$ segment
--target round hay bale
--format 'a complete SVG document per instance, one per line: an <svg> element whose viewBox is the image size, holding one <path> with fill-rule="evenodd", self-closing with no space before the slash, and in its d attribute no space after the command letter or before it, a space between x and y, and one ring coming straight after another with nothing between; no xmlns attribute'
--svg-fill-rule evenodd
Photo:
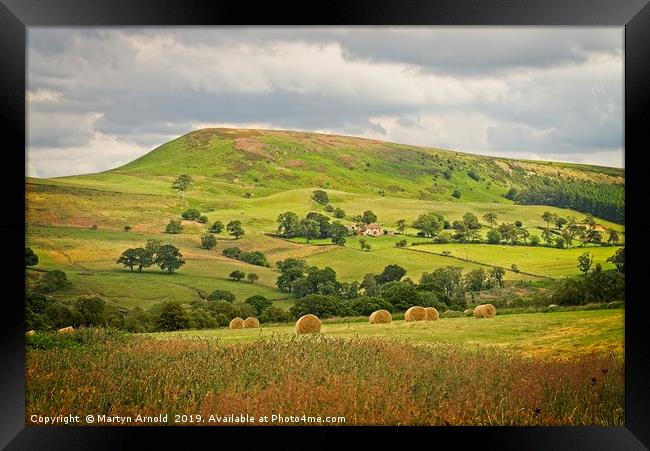
<svg viewBox="0 0 650 451"><path fill-rule="evenodd" d="M72 333L75 331L74 327L70 326L67 327L58 329L57 332L60 333Z"/></svg>
<svg viewBox="0 0 650 451"><path fill-rule="evenodd" d="M259 328L260 324L258 319L254 317L247 317L244 321L244 328Z"/></svg>
<svg viewBox="0 0 650 451"><path fill-rule="evenodd" d="M484 310L483 310L485 319L486 318L491 318L495 316L497 311L495 306L491 304L485 304Z"/></svg>
<svg viewBox="0 0 650 451"><path fill-rule="evenodd" d="M432 307L427 307L423 310L425 310L426 320L429 321L434 321L438 320L439 316L439 314L436 308Z"/></svg>
<svg viewBox="0 0 650 451"><path fill-rule="evenodd" d="M244 321L241 317L236 317L231 320L229 327L231 329L243 329L244 327Z"/></svg>
<svg viewBox="0 0 650 451"><path fill-rule="evenodd" d="M295 330L296 334L320 333L321 329L321 323L320 319L316 316L312 314L302 315L296 322Z"/></svg>
<svg viewBox="0 0 650 451"><path fill-rule="evenodd" d="M369 324L384 324L392 322L392 315L387 310L381 309L372 313L369 318Z"/></svg>
<svg viewBox="0 0 650 451"><path fill-rule="evenodd" d="M484 304L477 306L474 310L474 314L475 318L493 318L496 314L496 308L491 304Z"/></svg>
<svg viewBox="0 0 650 451"><path fill-rule="evenodd" d="M415 321L421 321L426 320L426 312L424 308L420 306L412 306L405 312L404 316L404 320L408 322Z"/></svg>
<svg viewBox="0 0 650 451"><path fill-rule="evenodd" d="M31 336L35 335L36 333L36 331L34 330L30 330L26 332L26 335Z"/></svg>

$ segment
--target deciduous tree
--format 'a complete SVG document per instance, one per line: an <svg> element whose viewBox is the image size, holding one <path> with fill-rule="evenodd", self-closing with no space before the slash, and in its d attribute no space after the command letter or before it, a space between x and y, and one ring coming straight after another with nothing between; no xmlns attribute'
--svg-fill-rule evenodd
<svg viewBox="0 0 650 451"><path fill-rule="evenodd" d="M328 204L329 202L329 198L326 192L322 190L314 190L312 194L312 199L318 203L324 205Z"/></svg>
<svg viewBox="0 0 650 451"><path fill-rule="evenodd" d="M205 233L205 234L201 236L201 246L206 249L212 249L216 246L217 242L216 238L211 234L209 233Z"/></svg>
<svg viewBox="0 0 650 451"><path fill-rule="evenodd" d="M242 226L241 221L237 220L233 220L235 221L230 221L226 226L226 228L230 235L235 237L235 239L238 239L246 234Z"/></svg>
<svg viewBox="0 0 650 451"><path fill-rule="evenodd" d="M165 233L172 234L178 234L182 232L183 228L183 226L180 220L172 219L167 225L165 231Z"/></svg>
<svg viewBox="0 0 650 451"><path fill-rule="evenodd" d="M218 234L222 232L224 229L224 224L220 221L215 221L211 227L209 228L209 232Z"/></svg>
<svg viewBox="0 0 650 451"><path fill-rule="evenodd" d="M588 273L593 263L593 255L588 252L586 252L577 257L579 270L584 274Z"/></svg>
<svg viewBox="0 0 650 451"><path fill-rule="evenodd" d="M229 277L235 281L239 281L246 277L246 273L242 271L238 270L233 270L229 275Z"/></svg>
<svg viewBox="0 0 650 451"><path fill-rule="evenodd" d="M485 222L489 224L492 229L497 222L498 218L496 214L492 212L489 212L483 215L483 220L484 218Z"/></svg>
<svg viewBox="0 0 650 451"><path fill-rule="evenodd" d="M164 244L158 248L154 262L163 271L171 274L177 269L178 269L185 264L179 249L170 244Z"/></svg>

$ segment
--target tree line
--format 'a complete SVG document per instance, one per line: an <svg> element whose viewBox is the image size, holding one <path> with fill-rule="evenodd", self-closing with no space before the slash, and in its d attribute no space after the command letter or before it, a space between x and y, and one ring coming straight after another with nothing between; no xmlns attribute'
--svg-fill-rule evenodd
<svg viewBox="0 0 650 451"><path fill-rule="evenodd" d="M572 209L597 216L624 225L624 185L614 184L605 184L577 181L561 181L545 177L539 177L529 181L526 188L519 190L511 188L504 196L520 204L535 205L547 205Z"/></svg>
<svg viewBox="0 0 650 451"><path fill-rule="evenodd" d="M463 275L461 267L448 266L436 269L429 273L423 273L418 285L409 278L404 279L407 271L399 265L387 265L380 274L366 274L362 281L348 282L338 282L336 273L331 267L319 268L315 266L308 266L304 260L292 258L277 262L276 266L280 273L275 284L280 290L291 293L293 297L299 299L312 295L322 295L350 299L364 296L377 297L389 296L396 303L395 308L409 307L416 304L406 305L409 301L397 301L400 295L414 290L427 293L428 301L440 307L461 307L465 305L465 292L470 291L479 291L495 286L502 287L505 269L497 267L486 270L480 267ZM408 296L404 299L414 299Z"/></svg>

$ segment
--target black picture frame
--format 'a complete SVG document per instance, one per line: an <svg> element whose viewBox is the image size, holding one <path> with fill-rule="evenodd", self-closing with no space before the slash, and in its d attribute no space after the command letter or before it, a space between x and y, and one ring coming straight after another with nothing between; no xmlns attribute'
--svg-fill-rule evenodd
<svg viewBox="0 0 650 451"><path fill-rule="evenodd" d="M338 1L315 5L256 4L191 0L181 1L119 0L0 0L0 125L4 135L2 188L5 213L0 229L11 254L22 252L19 236L25 232L24 215L13 212L25 211L24 173L25 125L26 28L40 26L197 25L269 25L273 24L338 25L496 25L625 26L625 153L626 183L626 242L634 243L627 251L625 330L625 427L493 427L415 428L396 438L408 447L415 440L438 446L447 441L459 446L475 443L483 449L526 449L609 450L647 449L650 445L650 356L645 346L650 342L645 312L647 308L641 280L643 247L640 239L643 225L643 152L648 143L647 132L650 116L650 7L647 0L483 0L412 0L399 3L387 0L346 2ZM367 447L374 441L380 444L397 432L395 428L277 428L245 430L238 428L192 428L41 427L25 425L25 354L23 320L24 273L19 264L12 266L10 257L3 273L2 360L0 367L0 446L10 449L121 449L145 439L149 448L156 442L187 450L195 440L206 440L213 445L227 446L223 434L229 431L228 438L245 442L244 449L278 442L289 448L293 439L286 434L306 435L315 447L338 446L350 432L368 432L363 439ZM183 436L174 446L167 434L172 431Z"/></svg>

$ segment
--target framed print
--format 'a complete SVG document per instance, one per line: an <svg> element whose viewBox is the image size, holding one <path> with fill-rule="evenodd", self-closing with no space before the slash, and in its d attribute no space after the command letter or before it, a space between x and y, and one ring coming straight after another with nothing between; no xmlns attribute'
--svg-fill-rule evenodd
<svg viewBox="0 0 650 451"><path fill-rule="evenodd" d="M547 4L543 2L415 2L399 7L389 2L330 5L318 16L285 15L285 7L244 8L224 3L4 1L0 8L2 116L5 135L5 235L12 252L23 252L17 235L25 236L25 268L7 260L4 326L1 443L9 449L79 447L123 447L142 435L163 442L171 431L191 441L223 434L252 446L305 434L299 440L330 446L361 432L370 443L396 433L423 440L489 444L496 449L645 449L648 445L648 362L642 279L643 152L648 111L650 5L642 1Z"/></svg>

